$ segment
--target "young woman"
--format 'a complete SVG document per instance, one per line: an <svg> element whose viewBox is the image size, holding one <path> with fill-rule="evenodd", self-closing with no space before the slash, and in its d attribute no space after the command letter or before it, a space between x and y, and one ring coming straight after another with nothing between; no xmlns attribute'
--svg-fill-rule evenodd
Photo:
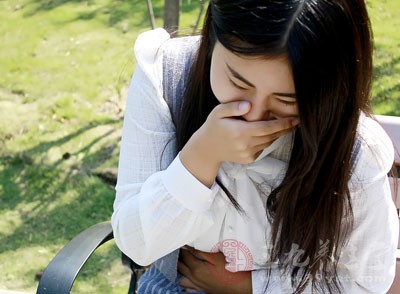
<svg viewBox="0 0 400 294"><path fill-rule="evenodd" d="M195 291L210 293L340 293L385 293L392 283L395 269L395 253L398 236L398 221L387 178L393 162L393 149L390 140L381 128L370 116L369 100L372 71L372 36L364 0L210 0L201 37L172 38L162 29L144 33L136 40L135 51L138 63L130 88L123 130L116 197L112 219L115 239L120 249L137 263L144 265L153 264L140 280L139 293L174 293Z"/></svg>

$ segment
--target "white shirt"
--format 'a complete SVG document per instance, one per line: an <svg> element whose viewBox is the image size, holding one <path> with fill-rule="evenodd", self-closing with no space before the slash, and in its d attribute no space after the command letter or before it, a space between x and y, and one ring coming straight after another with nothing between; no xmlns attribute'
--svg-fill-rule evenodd
<svg viewBox="0 0 400 294"><path fill-rule="evenodd" d="M267 245L271 227L265 216L265 201L268 193L280 183L286 171L290 150L291 135L280 138L262 152L253 164L244 165L224 161L217 175L245 211L245 215L239 214L216 183L210 189L201 183L184 167L175 151L175 129L168 106L163 97L162 75L162 45L169 40L169 36L162 28L139 35L135 47L137 65L129 90L123 130L118 173L117 191L112 222L115 240L120 249L138 264L147 265L180 247L189 245L203 251L215 251L222 248L221 241L234 240L241 251L235 255L242 258L242 265L236 259L227 264L227 270L252 270L253 293L262 293L266 282L265 263L269 257ZM372 119L362 115L358 129L361 146L358 159L350 183L350 187L354 217L354 228L339 260L338 275L346 293L385 293L391 285L395 272L395 255L398 237L398 220L386 174L390 169L394 155L391 141L380 126ZM269 292L274 293L292 293L290 281L281 276L279 268L272 270ZM311 293L310 287L304 293Z"/></svg>

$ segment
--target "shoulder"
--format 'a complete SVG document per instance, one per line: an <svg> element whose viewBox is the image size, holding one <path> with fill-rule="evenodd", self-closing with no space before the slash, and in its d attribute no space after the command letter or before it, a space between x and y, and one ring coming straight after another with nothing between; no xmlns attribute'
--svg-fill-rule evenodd
<svg viewBox="0 0 400 294"><path fill-rule="evenodd" d="M197 50L199 45L200 37L198 36L192 36L175 38L171 38L168 32L161 28L159 28L141 33L137 38L134 47L134 51L137 63L137 69L146 76L149 81L158 89L162 92L163 70L163 63L166 62L174 68L177 69L184 67L188 62Z"/></svg>
<svg viewBox="0 0 400 294"><path fill-rule="evenodd" d="M359 121L357 132L357 140L356 147L357 153L355 167L354 167L352 179L357 181L359 183L365 183L365 184L373 182L385 176L390 170L393 164L394 158L394 150L393 145L389 137L379 123L374 119L363 114L361 114Z"/></svg>
<svg viewBox="0 0 400 294"><path fill-rule="evenodd" d="M170 35L163 29L154 29L156 30L147 31L139 35L136 40L134 47L134 51L137 63L137 67L143 70L147 75L151 75L155 73L154 71L160 63L160 48L162 44L166 42L170 39Z"/></svg>
<svg viewBox="0 0 400 294"><path fill-rule="evenodd" d="M169 40L163 44L162 48L164 55L168 56L169 57L177 56L182 57L187 56L191 56L197 52L200 42L201 39L200 36L185 36L183 37L173 38Z"/></svg>
<svg viewBox="0 0 400 294"><path fill-rule="evenodd" d="M200 38L199 36L194 36L171 38L168 32L162 28L158 28L140 34L137 38L134 47L134 51L137 63L131 83L130 91L128 97L136 97L136 99L128 99L127 108L132 109L140 103L150 103L160 109L171 119L170 115L172 114L174 120L177 115L181 104L177 94L184 86L187 69L189 68L195 52L198 50Z"/></svg>
<svg viewBox="0 0 400 294"><path fill-rule="evenodd" d="M197 50L200 38L200 36L191 36L175 38L171 38L168 32L162 28L158 28L140 34L137 38L134 46L134 50L137 61L139 65L154 64L160 56L161 57L166 54L170 55L174 55L187 53L191 53Z"/></svg>

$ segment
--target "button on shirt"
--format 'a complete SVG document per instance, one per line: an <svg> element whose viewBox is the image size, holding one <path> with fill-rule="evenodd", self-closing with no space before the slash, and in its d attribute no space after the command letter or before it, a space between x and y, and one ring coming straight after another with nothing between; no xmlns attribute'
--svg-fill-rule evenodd
<svg viewBox="0 0 400 294"><path fill-rule="evenodd" d="M147 265L181 247L188 245L207 252L214 251L226 240L233 240L245 248L247 259L252 258L251 265L247 264L245 270L252 270L253 293L262 293L266 283L266 263L268 259L268 244L271 228L266 216L265 207L268 195L282 180L286 171L292 144L292 133L280 138L262 152L254 163L245 165L224 161L218 173L220 180L236 199L245 213L238 212L216 182L209 188L203 185L184 167L175 151L175 129L168 106L163 97L162 74L162 46L170 40L168 34L161 28L140 35L135 46L137 65L129 91L124 121L118 175L117 192L112 219L115 240L120 249L138 264ZM395 253L398 236L398 221L386 175L393 161L393 150L391 141L379 125L371 118L361 115L358 130L358 137L361 144L350 184L354 222L354 229L342 253L338 266L338 274L345 293L385 293L391 285L395 270ZM292 293L291 282L282 275L279 268L274 268L270 277L269 293ZM240 267L227 263L227 270L241 270ZM308 287L304 293L312 293Z"/></svg>

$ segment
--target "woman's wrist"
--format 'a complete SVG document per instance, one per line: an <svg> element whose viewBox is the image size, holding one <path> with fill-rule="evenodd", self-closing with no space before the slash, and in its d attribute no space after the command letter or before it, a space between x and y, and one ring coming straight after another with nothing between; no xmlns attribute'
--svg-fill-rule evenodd
<svg viewBox="0 0 400 294"><path fill-rule="evenodd" d="M221 164L221 162L215 159L212 155L212 151L197 137L195 133L183 148L180 153L180 159L185 168L202 183L206 186L210 188L214 182Z"/></svg>

